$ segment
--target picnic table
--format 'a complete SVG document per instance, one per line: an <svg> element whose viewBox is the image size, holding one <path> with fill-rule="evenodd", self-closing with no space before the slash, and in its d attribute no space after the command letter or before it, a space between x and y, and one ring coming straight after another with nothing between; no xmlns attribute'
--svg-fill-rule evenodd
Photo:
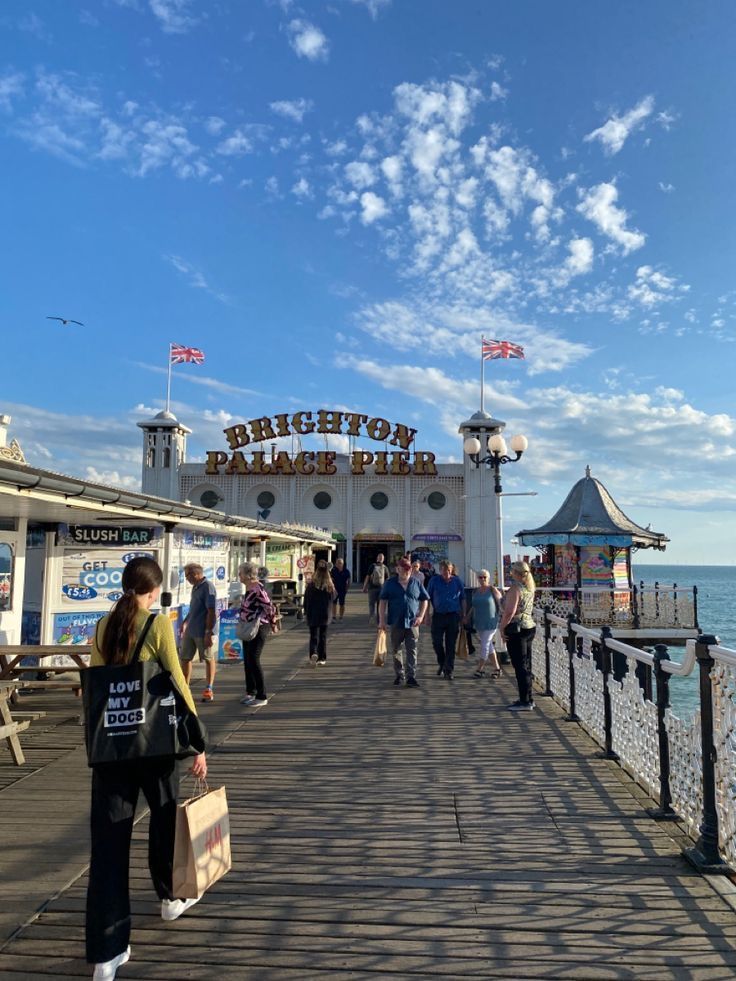
<svg viewBox="0 0 736 981"><path fill-rule="evenodd" d="M8 680L21 677L25 674L42 672L56 674L86 669L88 665L85 659L91 652L91 648L87 646L49 645L5 645L0 648L0 681ZM63 655L69 657L74 662L74 666L66 665L25 665L21 663L26 657L45 658L56 655Z"/></svg>
<svg viewBox="0 0 736 981"><path fill-rule="evenodd" d="M23 765L25 761L18 734L29 727L30 720L21 721L13 720L9 704L12 696L18 687L18 682L0 682L0 739L5 739L14 762L17 765Z"/></svg>

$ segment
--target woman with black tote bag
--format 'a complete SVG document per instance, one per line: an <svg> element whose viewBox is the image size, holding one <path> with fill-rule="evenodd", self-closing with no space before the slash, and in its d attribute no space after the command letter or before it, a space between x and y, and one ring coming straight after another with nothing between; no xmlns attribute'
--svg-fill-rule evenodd
<svg viewBox="0 0 736 981"><path fill-rule="evenodd" d="M150 809L149 842L149 867L154 887L162 903L162 919L174 920L197 900L176 900L171 889L179 776L175 755L166 755L93 765L91 812L91 854L87 897L86 944L87 961L95 965L94 981L113 981L118 968L130 959L129 943L131 923L128 877L131 835L139 792L143 792ZM159 600L163 575L158 563L147 557L136 557L127 564L122 575L123 596L97 626L89 669L126 665L136 657L141 661L156 660L169 674L190 712L196 715L196 708L180 667L171 621L165 614L150 615L150 607ZM205 779L207 771L205 752L194 757L191 770L195 777Z"/></svg>

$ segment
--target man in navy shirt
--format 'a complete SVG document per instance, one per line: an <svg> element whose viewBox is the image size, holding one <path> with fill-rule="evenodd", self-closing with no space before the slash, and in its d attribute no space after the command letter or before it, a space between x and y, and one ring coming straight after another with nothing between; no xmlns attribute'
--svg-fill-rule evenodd
<svg viewBox="0 0 736 981"><path fill-rule="evenodd" d="M379 629L390 627L390 641L395 673L394 685L400 685L404 677L404 657L401 648L403 644L406 651L406 686L411 687L419 687L416 677L417 665L417 645L420 625L424 618L428 606L429 596L421 583L411 575L412 568L410 559L403 558L396 564L397 576L389 579L382 587L378 606L379 618Z"/></svg>
<svg viewBox="0 0 736 981"><path fill-rule="evenodd" d="M456 644L461 622L466 613L466 606L463 581L459 577L453 574L451 562L443 559L439 564L440 572L429 581L427 589L433 608L431 631L432 640L438 664L437 676L444 675L449 681L453 678Z"/></svg>
<svg viewBox="0 0 736 981"><path fill-rule="evenodd" d="M186 580L192 587L189 611L183 623L183 634L180 652L180 659L186 682L191 683L192 663L195 654L205 661L206 675L206 686L202 695L202 702L211 702L214 698L213 687L216 669L213 645L213 636L216 619L216 594L215 585L205 578L202 566L193 562L186 565L184 571Z"/></svg>

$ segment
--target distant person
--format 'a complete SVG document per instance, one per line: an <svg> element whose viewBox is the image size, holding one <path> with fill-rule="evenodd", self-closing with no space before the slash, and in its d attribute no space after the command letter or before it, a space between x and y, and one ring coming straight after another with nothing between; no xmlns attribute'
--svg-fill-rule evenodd
<svg viewBox="0 0 736 981"><path fill-rule="evenodd" d="M477 667L474 676L479 679L484 677L485 671L490 662L490 678L500 678L502 673L493 644L493 636L498 624L501 598L500 591L491 583L489 570L483 569L477 574L478 584L472 595L472 606L467 620L471 620L477 633L480 647Z"/></svg>
<svg viewBox="0 0 736 981"><path fill-rule="evenodd" d="M118 968L129 961L131 921L129 886L129 858L131 837L138 798L141 790L150 808L148 863L153 884L161 903L161 917L167 921L176 919L198 900L174 898L172 882L179 774L175 755L93 765L90 821L91 845L86 911L86 961L95 965L93 981L114 981ZM122 576L123 595L97 626L91 650L90 670L100 667L128 664L150 617L150 607L158 602L164 573L153 559L138 556L125 565ZM196 708L180 667L171 620L160 612L148 627L139 654L140 661L156 660L168 672L191 712L196 715ZM190 772L203 781L208 771L204 752L195 757Z"/></svg>
<svg viewBox="0 0 736 981"><path fill-rule="evenodd" d="M335 588L333 618L341 621L344 617L346 596L349 589L351 580L350 571L345 566L343 558L338 558L335 563L334 567L329 571Z"/></svg>
<svg viewBox="0 0 736 981"><path fill-rule="evenodd" d="M438 664L437 675L452 681L454 674L455 650L461 623L466 614L466 606L463 581L452 572L453 564L444 558L439 565L440 572L430 580L427 589L432 605L432 614L431 637Z"/></svg>
<svg viewBox="0 0 736 981"><path fill-rule="evenodd" d="M319 560L311 581L306 588L304 596L304 610L310 633L309 646L309 659L312 664L325 665L327 655L327 632L333 611L336 594L336 590L325 560Z"/></svg>
<svg viewBox="0 0 736 981"><path fill-rule="evenodd" d="M418 645L419 628L424 619L429 601L429 596L421 582L411 575L412 566L409 559L403 558L397 562L397 576L389 578L382 588L379 603L379 629L390 629L389 638L395 673L394 686L402 685L405 675L407 687L420 687L416 677L418 665L417 649ZM406 652L406 670L404 664L403 645Z"/></svg>
<svg viewBox="0 0 736 981"><path fill-rule="evenodd" d="M507 707L512 711L529 711L534 709L531 649L536 630L533 612L535 585L529 566L525 561L516 561L511 566L510 571L512 582L504 598L500 632L504 638L516 675L519 694L519 699Z"/></svg>
<svg viewBox="0 0 736 981"><path fill-rule="evenodd" d="M264 675L261 664L261 655L267 638L272 634L278 633L279 629L276 608L258 577L259 572L257 564L252 561L240 565L238 572L240 581L244 584L245 590L240 611L240 620L249 623L259 622L259 629L251 640L243 641L244 664L246 696L241 700L241 704L256 708L267 705L268 699Z"/></svg>
<svg viewBox="0 0 736 981"><path fill-rule="evenodd" d="M188 684L191 680L193 660L196 654L205 662L206 678L206 686L202 694L202 702L211 702L214 698L213 686L216 672L216 664L213 647L214 630L216 621L216 594L215 585L205 578L202 566L193 562L187 564L184 569L185 578L192 587L189 611L183 622L180 656L184 676Z"/></svg>
<svg viewBox="0 0 736 981"><path fill-rule="evenodd" d="M411 576L419 581L424 587L424 576L421 570L421 564L418 559L411 562Z"/></svg>
<svg viewBox="0 0 736 981"><path fill-rule="evenodd" d="M385 564L385 558L383 553L379 553L376 557L375 561L369 568L363 584L363 592L368 594L369 616L368 622L370 623L374 617L378 621L378 604L381 590L386 581L389 577L390 573L388 568Z"/></svg>

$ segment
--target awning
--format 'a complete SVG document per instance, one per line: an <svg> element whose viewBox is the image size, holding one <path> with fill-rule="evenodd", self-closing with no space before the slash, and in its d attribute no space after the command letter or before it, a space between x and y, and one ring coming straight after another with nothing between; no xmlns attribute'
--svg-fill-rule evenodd
<svg viewBox="0 0 736 981"><path fill-rule="evenodd" d="M354 536L354 541L363 542L389 542L394 541L404 543L404 537L396 532L360 532Z"/></svg>

